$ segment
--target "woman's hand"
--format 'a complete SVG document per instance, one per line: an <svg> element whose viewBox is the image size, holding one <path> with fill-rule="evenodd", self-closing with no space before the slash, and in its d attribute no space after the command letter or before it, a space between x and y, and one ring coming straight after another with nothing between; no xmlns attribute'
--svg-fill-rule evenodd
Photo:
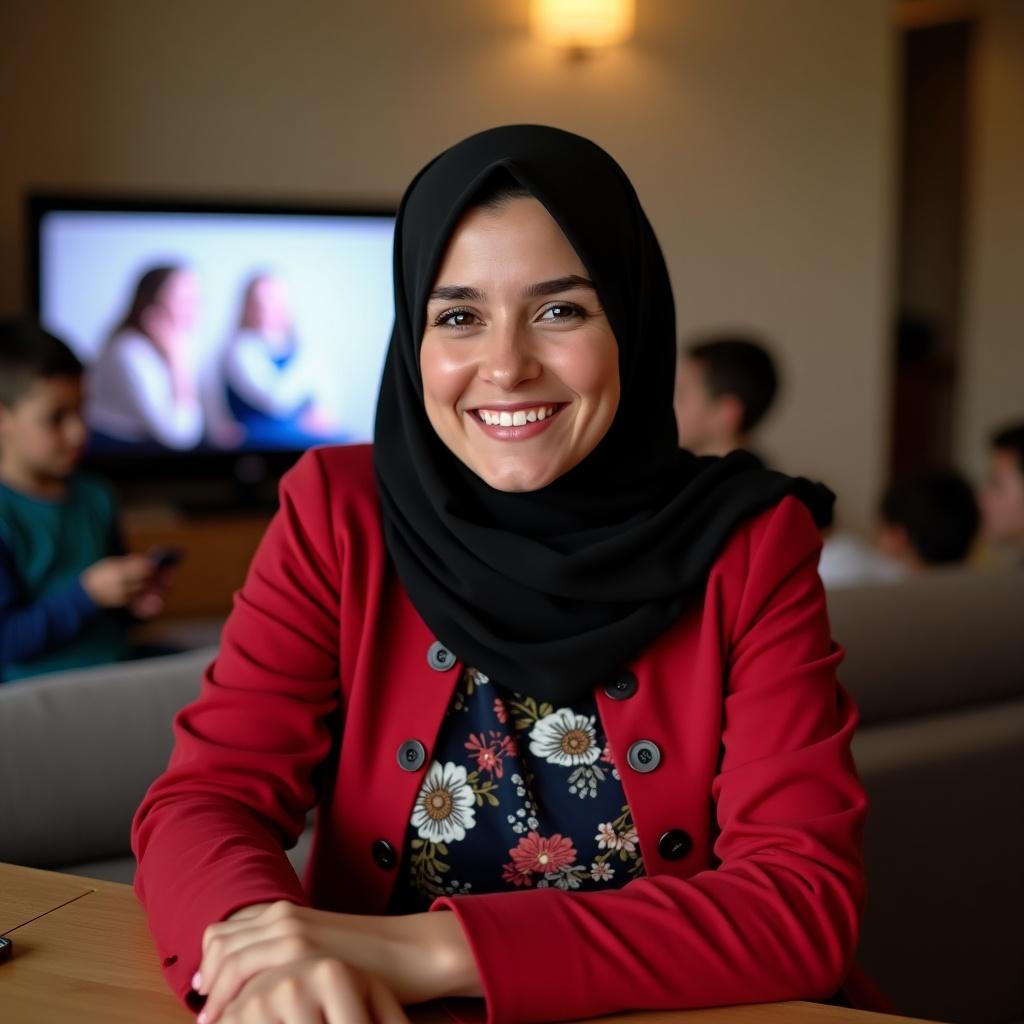
<svg viewBox="0 0 1024 1024"><path fill-rule="evenodd" d="M389 917L330 913L283 902L245 907L226 921L209 926L205 931L197 991L208 996L204 1011L204 1024L214 1024L247 983L261 973L314 957L327 958L377 978L402 1005L444 997L482 995L482 991L471 951L454 914L443 912Z"/></svg>
<svg viewBox="0 0 1024 1024"><path fill-rule="evenodd" d="M409 1024L408 1018L393 993L380 980L361 970L326 956L313 956L262 971L244 985L219 1018L222 1024L275 1024L282 1022L292 1024Z"/></svg>

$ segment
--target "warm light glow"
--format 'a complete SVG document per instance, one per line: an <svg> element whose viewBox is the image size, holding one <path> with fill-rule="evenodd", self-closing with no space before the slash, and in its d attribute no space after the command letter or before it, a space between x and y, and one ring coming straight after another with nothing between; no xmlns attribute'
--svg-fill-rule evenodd
<svg viewBox="0 0 1024 1024"><path fill-rule="evenodd" d="M583 50L619 44L629 39L633 32L635 17L635 0L531 0L531 24L534 34L547 43L575 50Z"/></svg>

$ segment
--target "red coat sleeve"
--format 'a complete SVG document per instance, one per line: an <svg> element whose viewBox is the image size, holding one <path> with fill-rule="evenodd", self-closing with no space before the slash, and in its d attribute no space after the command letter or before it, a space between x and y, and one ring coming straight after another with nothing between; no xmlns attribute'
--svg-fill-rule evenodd
<svg viewBox="0 0 1024 1024"><path fill-rule="evenodd" d="M200 698L175 716L175 747L166 772L151 786L132 823L132 846L139 863L135 884L171 988L184 999L200 960L202 933L208 923L221 920L246 904L283 899L304 904L308 901L283 849L294 844L316 799L310 773L328 754L331 741L327 720L337 712L338 560L329 521L329 503L319 460L307 454L282 482L280 508L262 541L224 630L218 657L205 673Z"/></svg>
<svg viewBox="0 0 1024 1024"><path fill-rule="evenodd" d="M548 888L518 892L439 898L430 909L455 911L472 948L482 980L490 1022L562 1020L595 1017L629 1009L680 1008L819 997L836 992L853 963L863 897L861 842L866 803L849 751L858 713L835 678L843 652L831 639L824 592L816 568L821 541L810 515L798 500L789 497L760 517L740 541L749 544L748 567L729 644L720 766L711 793L719 831L714 847L718 867L683 878L661 874L639 878L617 890L583 893Z"/></svg>

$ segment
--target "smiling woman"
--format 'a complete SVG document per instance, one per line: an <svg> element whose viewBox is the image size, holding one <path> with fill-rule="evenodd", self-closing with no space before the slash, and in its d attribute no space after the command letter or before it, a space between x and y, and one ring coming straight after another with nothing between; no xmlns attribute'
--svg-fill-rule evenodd
<svg viewBox="0 0 1024 1024"><path fill-rule="evenodd" d="M198 700L179 715L172 763L146 796L132 827L140 893L171 985L205 1020L405 1020L401 1005L450 996L483 997L489 1022L563 1020L641 1009L817 997L879 1009L853 965L863 893L860 839L867 804L848 751L858 714L834 674L843 652L832 640L816 561L833 496L824 486L761 469L748 453L699 458L678 448L672 407L675 331L670 283L656 238L627 177L594 143L551 127L509 126L474 135L436 157L415 178L402 201L395 231L395 324L381 386L374 446L312 450L282 483L281 506L256 556ZM315 805L318 829L304 885L284 857Z"/></svg>
<svg viewBox="0 0 1024 1024"><path fill-rule="evenodd" d="M500 180L463 218L452 235L428 303L420 359L426 414L439 437L468 468L492 487L505 491L535 491L563 475L593 450L612 424L619 400L618 350L612 330L582 261L543 204L501 185Z"/></svg>

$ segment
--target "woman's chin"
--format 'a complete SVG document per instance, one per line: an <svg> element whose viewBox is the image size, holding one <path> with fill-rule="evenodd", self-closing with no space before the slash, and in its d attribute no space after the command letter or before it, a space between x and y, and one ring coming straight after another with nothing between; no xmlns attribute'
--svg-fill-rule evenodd
<svg viewBox="0 0 1024 1024"><path fill-rule="evenodd" d="M485 483L496 490L502 490L507 494L516 494L534 490L539 490L569 471L579 460L570 461L559 459L537 457L529 459L518 458L512 459L504 459L498 462L488 461L467 462L468 467Z"/></svg>
<svg viewBox="0 0 1024 1024"><path fill-rule="evenodd" d="M486 483L495 490L510 493L528 492L538 490L550 483L560 474L557 466L548 460L536 462L516 459L510 464L504 460L500 463L470 464L470 468Z"/></svg>

